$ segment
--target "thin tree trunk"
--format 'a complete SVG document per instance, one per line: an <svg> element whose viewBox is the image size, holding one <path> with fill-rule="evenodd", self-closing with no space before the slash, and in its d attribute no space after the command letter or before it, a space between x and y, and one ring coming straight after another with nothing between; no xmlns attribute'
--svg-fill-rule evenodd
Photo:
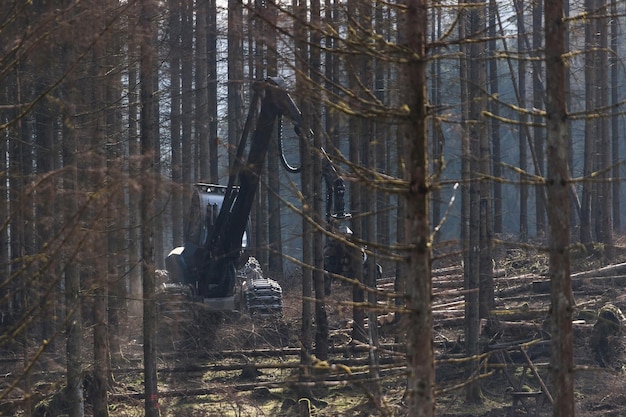
<svg viewBox="0 0 626 417"><path fill-rule="evenodd" d="M497 116L499 113L499 81L497 51L497 29L496 18L498 14L498 2L495 0L490 0L489 5L489 26L488 34L490 39L489 44L490 55L489 66L489 90L492 97L490 101L490 111ZM502 175L500 148L501 150L500 129L500 123L498 119L494 118L490 119L491 132L493 171L493 177L499 179ZM502 184L498 181L493 182L493 233L498 234L503 232L502 219Z"/></svg>
<svg viewBox="0 0 626 417"><path fill-rule="evenodd" d="M282 253L283 249L282 238L281 195L279 153L277 143L277 134L274 135L273 145L269 151L267 160L268 164L267 182L270 191L268 194L268 244L269 248L268 259L268 269L275 278L280 280L284 276ZM267 6L266 14L269 21L268 34L267 56L268 66L268 76L274 76L278 75L278 55L276 50L277 44L277 33L275 29L278 15L278 6L271 0Z"/></svg>
<svg viewBox="0 0 626 417"><path fill-rule="evenodd" d="M183 208L182 176L181 123L181 59L180 55L181 47L181 0L169 0L169 33L170 49L169 54L170 58L169 67L171 101L170 106L170 137L171 159L171 175L174 185L171 202L172 247L183 245L183 219L186 212L181 215ZM130 135L136 132L135 128Z"/></svg>
<svg viewBox="0 0 626 417"><path fill-rule="evenodd" d="M242 2L238 0L229 0L228 3L228 109L228 144L230 148L236 149L238 143L243 129L243 122L245 119L243 112L243 80L244 76L243 51L243 11ZM234 152L229 152L229 166L232 166L234 156Z"/></svg>
<svg viewBox="0 0 626 417"><path fill-rule="evenodd" d="M154 237L155 191L154 165L157 131L156 116L155 112L156 108L153 80L156 66L153 38L155 32L153 20L156 7L154 0L142 0L140 13L141 47L140 75L141 91L140 95L141 105L141 169L143 178L141 185L141 264L143 283L143 299L144 303L143 316L144 376L145 410L146 417L159 417L156 357L157 325L157 312L155 296L156 282L154 260Z"/></svg>
<svg viewBox="0 0 626 417"><path fill-rule="evenodd" d="M479 325L484 298L481 294L482 287L481 282L483 277L481 263L483 259L480 252L473 248L482 248L483 242L482 238L486 219L480 216L486 212L481 194L485 188L480 179L480 175L484 167L482 161L482 138L486 137L486 126L481 112L486 106L483 90L486 86L486 66L483 54L484 46L479 43L470 43L469 48L468 77L468 94L469 150L469 165L471 182L469 186L469 228L468 232L469 268L466 289L470 291L466 301L467 308L466 320L467 331L466 335L467 353L470 357L479 353ZM482 14L484 9L473 2L474 6L468 10L469 18L469 38L480 36L485 26ZM466 400L471 403L478 403L483 402L479 382L469 380L466 389ZM478 367L477 361L473 361L469 371L473 375Z"/></svg>
<svg viewBox="0 0 626 417"><path fill-rule="evenodd" d="M208 84L207 86L208 92L209 144L209 172L210 182L215 183L219 183L218 158L218 79L217 67L218 63L217 48L217 38L218 34L217 21L217 0L209 0L207 22L207 38Z"/></svg>
<svg viewBox="0 0 626 417"><path fill-rule="evenodd" d="M197 158L193 153L193 122L192 117L194 109L193 100L193 0L181 0L181 44L180 48L181 54L181 80L182 96L181 107L182 111L181 120L182 127L181 148L181 162L182 182L183 190L188 191L190 186L195 179L194 170L194 162ZM184 192L182 200L183 206L182 213L189 213L189 206L191 199Z"/></svg>
<svg viewBox="0 0 626 417"><path fill-rule="evenodd" d="M405 79L409 81L405 100L411 110L408 121L405 138L409 153L409 187L406 194L407 214L406 231L407 243L413 248L409 255L406 306L409 326L407 332L407 405L410 415L422 417L434 417L435 407L434 390L435 382L431 301L432 287L429 218L428 210L429 196L427 149L428 145L427 132L426 52L427 4L425 0L407 0L402 29L406 34L407 45L414 57L407 62Z"/></svg>
<svg viewBox="0 0 626 417"><path fill-rule="evenodd" d="M303 205L302 232L302 259L305 266L302 272L302 317L301 340L302 345L301 364L311 364L311 358L313 338L312 334L313 326L313 307L311 301L313 294L313 274L310 267L313 263L312 237L313 229L307 217L311 217L311 205ZM294 21L295 44L296 50L296 67L298 71L296 76L297 90L303 98L300 108L304 116L305 132L311 125L311 121L308 102L307 104L308 94L307 81L301 78L307 72L304 59L307 55L307 50L305 26L307 11L307 3L294 0L293 7L296 14ZM301 186L304 201L311 201L313 176L311 160L307 147L302 145L300 153L302 163Z"/></svg>
<svg viewBox="0 0 626 417"><path fill-rule="evenodd" d="M139 266L140 258L140 234L137 226L140 221L140 197L133 186L127 186L129 214L128 231L128 248L127 248L129 267L128 273L129 277L129 322L136 323L141 320L143 313L141 271ZM140 155L138 122L139 110L138 77L138 53L137 30L132 30L128 38L129 67L128 72L129 97L128 122L128 151L129 158L128 175L131 180L139 177L140 169L137 159ZM173 203L179 214L181 209L180 200L180 190L175 190L173 200L178 196L178 202ZM134 11L139 10L138 5L128 14L134 18L135 28L138 21L138 15ZM182 235L182 218L178 234L180 240ZM173 237L175 244L177 234Z"/></svg>
<svg viewBox="0 0 626 417"><path fill-rule="evenodd" d="M122 66L119 57L122 53L117 37L112 37L113 53L109 53L107 57L107 71L108 75L106 85L107 131L107 170L109 174L110 201L107 213L107 242L109 250L108 269L110 288L109 311L109 342L112 364L119 365L123 357L122 350L128 337L126 318L128 314L127 302L128 298L126 274L122 272L125 259L123 252L126 246L124 232L124 227L127 221L127 208L125 204L124 185L121 180L123 169L123 157L122 144L117 139L125 133L122 124L121 108L115 104L117 99L122 96L122 80L118 68Z"/></svg>
<svg viewBox="0 0 626 417"><path fill-rule="evenodd" d="M356 249L349 249L351 253L351 271L356 282L353 286L353 317L352 340L366 342L365 324L365 311L363 307L365 299L365 295L362 288L363 280L362 258ZM361 141L365 139L367 133L365 120L353 117L349 121L349 158L351 162L360 165L362 157L362 148ZM356 54L346 61L349 87L354 97L362 96L360 77L362 73L365 57ZM349 0L347 4L347 10L350 21L354 22L349 32L356 42L360 24L365 24L362 8L367 7L357 0ZM351 208L353 215L362 213L362 185L354 182L349 189ZM356 247L360 246L357 241L363 237L362 221L360 216L351 223ZM355 98L351 104L356 110L360 105Z"/></svg>
<svg viewBox="0 0 626 417"><path fill-rule="evenodd" d="M542 66L540 52L542 45L541 39L542 17L542 2L551 0L537 0L532 3L533 11L533 33L532 38L533 58L536 58L532 63L533 70L532 74L533 86L533 105L536 109L540 109L544 108L544 91L542 79ZM533 121L535 125L533 129L533 144L535 159L535 175L541 176L545 173L544 136L544 128L539 125L543 122L541 116L535 116ZM545 218L546 214L545 201L545 195L542 184L535 186L535 212L536 234L538 238L544 237L546 232Z"/></svg>
<svg viewBox="0 0 626 417"><path fill-rule="evenodd" d="M437 114L431 118L432 134L432 166L433 176L438 179L441 175L444 167L443 160L443 143L444 139L440 120ZM431 60L431 102L434 107L442 105L442 86L441 59ZM442 211L441 191L440 187L434 187L431 194L432 208L432 224L438 224L442 216ZM433 22L431 26L431 38L434 39L441 37L442 29L442 21L441 8L433 6L431 14ZM438 232L434 237L436 243L439 239L440 235ZM434 52L436 55L441 48L436 48Z"/></svg>
<svg viewBox="0 0 626 417"><path fill-rule="evenodd" d="M208 111L208 78L207 51L207 31L208 1L198 1L195 13L195 53L194 57L195 65L195 118L194 116L195 128L194 130L197 149L198 180L208 182L210 179L210 169L209 165L210 159L209 143L210 139L209 124L210 117Z"/></svg>
<svg viewBox="0 0 626 417"><path fill-rule="evenodd" d="M526 174L519 174L521 184L519 188L520 198L519 236L522 242L527 241L529 237L528 224L528 202L529 188L526 182ZM520 127L518 130L519 152L519 168L524 173L528 171L528 165L527 161L528 157L527 146L528 142L527 131L527 115L523 112L519 112L518 117ZM514 0L516 5L517 17L517 42L518 52L521 56L526 49L524 40L526 36L524 18L524 0ZM526 107L526 63L523 58L518 61L518 79L519 105L522 109Z"/></svg>
<svg viewBox="0 0 626 417"><path fill-rule="evenodd" d="M585 107L588 112L592 111L596 105L594 92L595 54L593 50L595 35L595 23L596 19L593 16L594 0L585 0L585 8L590 17L585 26L585 52L584 56L585 92ZM592 181L583 181L582 186L581 209L580 240L582 244L589 244L593 241L592 228L593 223L592 210L593 186ZM588 178L594 170L594 162L595 142L597 130L597 118L585 118L584 147L584 157L583 175Z"/></svg>
<svg viewBox="0 0 626 417"><path fill-rule="evenodd" d="M609 59L609 66L611 69L611 108L613 109L611 117L612 159L612 178L620 178L620 139L621 137L619 127L620 113L618 108L619 98L619 65L617 53L611 53ZM612 183L612 202L613 230L621 231L621 206L620 191L621 185L619 180ZM621 33L620 28L620 24L617 18L617 0L611 1L611 30L611 51L617 51L619 46L618 38Z"/></svg>
<svg viewBox="0 0 626 417"><path fill-rule="evenodd" d="M609 127L609 118L601 117L598 121L599 129L595 134L598 141L598 170L602 172L601 178L604 179L597 185L598 193L596 200L597 207L596 214L596 219L597 240L605 245L603 254L605 261L610 262L613 257L613 217L612 186L609 180L612 172L611 165L613 159L612 150L612 142ZM597 52L597 70L595 76L598 81L594 84L596 91L598 107L604 109L609 106L608 53L608 21L606 0L597 0L596 10L598 15L596 36L599 40L599 48Z"/></svg>
<svg viewBox="0 0 626 417"><path fill-rule="evenodd" d="M268 26L266 20L266 6L265 1L259 0L254 0L255 13L248 16L249 27L252 29L248 32L249 45L252 50L249 72L255 75L255 79L260 80L265 79L267 67L265 62L266 52L266 47L265 36L256 36L261 33L265 34ZM260 219L268 219L268 190L265 181L261 181L261 185L258 189L255 198L254 208L251 213L251 222L254 228L254 239L253 243L254 251L254 255L258 260L263 270L267 271L269 269L268 262L268 233L267 222ZM267 163L264 163L260 176L263 180L268 177L267 168ZM274 131L271 135L275 135Z"/></svg>
<svg viewBox="0 0 626 417"><path fill-rule="evenodd" d="M564 34L567 28L563 18L563 0L545 1L546 88L547 94L547 157L550 162L547 174L548 217L549 221L549 252L550 258L549 273L551 281L551 336L552 352L551 363L554 391L553 416L558 417L569 417L575 415L573 343L572 318L574 303L571 286L569 244L569 213L570 205L566 203L569 199L568 140L567 110L565 104L565 54Z"/></svg>
<svg viewBox="0 0 626 417"><path fill-rule="evenodd" d="M92 266L93 316L94 323L93 338L94 369L93 376L94 385L93 394L93 409L94 417L108 417L108 398L110 362L107 325L108 321L108 267L107 262L109 254L108 249L108 242L100 240L96 249L95 240L93 245L94 261ZM100 150L104 148L106 137L106 121L103 109L96 111L93 117L92 147L93 151L91 166L94 172L91 176L91 181L88 185L90 190L103 189L105 183L103 175L105 167L105 161L104 156ZM93 58L94 72L93 89L93 102L97 105L105 102L104 79L105 70L104 63L106 46L102 38L94 47ZM97 236L106 236L106 221L96 221L95 218L102 216L106 219L99 207L94 207L92 212L94 228L93 233Z"/></svg>
<svg viewBox="0 0 626 417"><path fill-rule="evenodd" d="M69 417L84 417L83 366L81 355L83 335L83 328L81 306L81 289L79 269L76 262L69 262L65 271L66 350L67 364L66 368L68 412ZM66 224L71 224L72 218L77 211L78 204L74 196L78 186L77 162L76 157L77 152L76 135L70 121L76 116L68 111L64 115L62 151L62 155L65 172L63 180L63 187L69 197L66 200L63 214ZM70 244L69 247L72 252L67 254L67 260L76 255L74 245ZM75 108L70 101L62 107L66 109ZM69 62L73 53L68 52L64 62ZM76 98L68 94L69 101ZM70 242L75 242L78 240L73 238ZM71 50L71 46L67 45L68 50Z"/></svg>
<svg viewBox="0 0 626 417"><path fill-rule="evenodd" d="M319 179L313 182L312 190L314 196L322 196L322 163L318 151L322 146L322 128L320 124L321 102L321 97L319 93L322 87L322 80L320 76L321 66L321 34L317 31L312 31L310 35L310 65L309 72L312 83L311 93L311 116L315 121L314 128L313 147L311 151L312 159L313 178ZM320 359L326 360L328 356L328 343L329 328L326 307L324 280L323 244L321 233L313 233L313 258L314 264L313 279L315 298L315 322L316 326L315 337L315 354ZM320 0L311 0L310 5L310 23L312 27L319 27L321 23L321 7ZM313 198L313 212L318 222L322 224L322 198Z"/></svg>

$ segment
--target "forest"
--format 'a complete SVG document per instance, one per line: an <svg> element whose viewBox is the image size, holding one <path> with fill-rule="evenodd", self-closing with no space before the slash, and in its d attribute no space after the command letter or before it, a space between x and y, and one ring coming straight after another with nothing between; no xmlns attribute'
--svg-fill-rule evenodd
<svg viewBox="0 0 626 417"><path fill-rule="evenodd" d="M451 416L625 416L626 238L623 225L626 75L623 25L626 2L618 0L398 0L292 0L3 0L0 4L0 190L0 402L0 415L32 417L183 416Z"/></svg>

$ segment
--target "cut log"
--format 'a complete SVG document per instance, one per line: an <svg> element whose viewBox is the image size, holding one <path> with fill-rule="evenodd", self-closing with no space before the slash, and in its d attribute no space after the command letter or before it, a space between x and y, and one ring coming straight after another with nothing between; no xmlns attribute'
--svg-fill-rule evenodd
<svg viewBox="0 0 626 417"><path fill-rule="evenodd" d="M609 275L607 276L588 276L572 278L572 290L578 291L587 286L621 287L626 286L626 275ZM537 293L550 293L550 280L538 280L532 282L532 292Z"/></svg>
<svg viewBox="0 0 626 417"><path fill-rule="evenodd" d="M618 275L626 275L626 263L617 264L611 265L597 269L575 273L570 276L573 278L601 277L615 276Z"/></svg>

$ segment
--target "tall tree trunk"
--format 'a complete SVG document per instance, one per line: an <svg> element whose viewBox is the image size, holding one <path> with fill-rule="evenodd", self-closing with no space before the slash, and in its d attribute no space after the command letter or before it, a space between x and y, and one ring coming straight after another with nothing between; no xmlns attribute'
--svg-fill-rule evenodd
<svg viewBox="0 0 626 417"><path fill-rule="evenodd" d="M594 91L594 75L596 70L595 65L594 41L596 33L594 13L594 0L585 0L585 9L590 19L585 26L585 49L584 58L585 90L585 105L587 113L593 111L596 105ZM581 243L586 244L590 244L593 240L592 230L593 220L592 212L593 184L591 181L583 181L582 186L581 209L580 238ZM594 161L595 143L598 126L597 125L597 118L585 118L584 149L584 159L583 174L587 179L594 170Z"/></svg>
<svg viewBox="0 0 626 417"><path fill-rule="evenodd" d="M208 140L209 154L209 173L210 182L215 183L219 183L218 159L218 81L217 65L218 67L217 44L218 29L217 24L217 0L209 0L207 22L207 36L208 86L208 100L209 136Z"/></svg>
<svg viewBox="0 0 626 417"><path fill-rule="evenodd" d="M141 32L140 79L141 91L140 95L141 107L141 172L144 177L141 184L141 257L144 305L143 314L144 377L145 411L146 417L159 417L156 357L157 325L157 312L155 296L156 282L154 260L154 243L155 183L154 172L157 131L158 126L155 122L156 118L156 107L153 82L156 66L156 53L153 39L155 32L153 19L156 13L156 5L154 0L142 0L141 5L139 25Z"/></svg>
<svg viewBox="0 0 626 417"><path fill-rule="evenodd" d="M195 179L194 172L194 163L197 159L193 152L193 122L192 118L194 110L193 99L193 0L181 0L181 44L180 48L181 52L181 79L182 97L181 106L182 110L181 121L182 128L181 147L181 164L182 182L183 190L187 192L182 195L183 209L182 213L189 214L189 205L192 198L189 198L190 186Z"/></svg>
<svg viewBox="0 0 626 417"><path fill-rule="evenodd" d="M444 167L443 152L443 146L444 138L441 126L439 115L435 114L431 119L432 151L432 173L435 178L440 178ZM431 60L430 68L431 90L431 96L430 100L433 107L441 106L442 102L442 86L441 59ZM437 225L440 221L442 216L441 211L442 203L441 191L440 187L434 187L431 194L432 210L432 224ZM431 38L434 40L442 36L442 16L440 7L433 7L431 10L431 18L433 22L431 25ZM433 236L436 243L438 241L440 234L437 233ZM433 52L436 54L441 48L436 48Z"/></svg>
<svg viewBox="0 0 626 417"><path fill-rule="evenodd" d="M497 27L496 20L498 13L498 2L495 0L489 0L489 16L488 35L490 39L489 44L490 55L489 66L489 90L492 98L489 103L490 112L495 115L499 115L499 81L497 51ZM493 166L493 178L499 178L502 176L500 148L501 150L500 129L500 121L496 118L490 119L491 133L491 138L493 154L492 156ZM499 234L503 232L502 219L502 184L498 181L493 182L493 232Z"/></svg>
<svg viewBox="0 0 626 417"><path fill-rule="evenodd" d="M533 86L533 106L537 109L544 109L544 96L545 92L542 80L542 65L540 52L542 47L542 39L541 35L542 25L542 2L547 0L537 0L532 3L533 11L533 25L532 46L534 62L532 61L533 70L532 74ZM540 177L544 175L545 169L544 140L544 128L540 125L543 121L539 115L534 117L533 139L535 174ZM536 196L535 209L536 237L540 238L544 237L546 232L545 218L546 214L545 201L545 195L542 184L535 187L535 198Z"/></svg>
<svg viewBox="0 0 626 417"><path fill-rule="evenodd" d="M480 230L479 234L480 246L479 254L480 270L480 288L479 292L480 306L480 318L487 318L495 307L495 298L494 293L492 249L493 243L493 194L498 182L493 185L488 181L484 179L480 181ZM491 130L492 135L489 135L489 130L485 118L476 114L483 119L476 126L480 129L479 144L479 171L482 176L488 178L493 177L492 162L499 163L499 159L492 158L491 148L497 149L499 154L499 125L496 123ZM480 85L480 101L475 95L473 102L482 108L490 105L485 95L489 85L497 91L497 64L496 59L491 59L489 64L496 64L490 67L490 85L487 81L487 65L477 74L477 78L471 77L472 82ZM485 16L488 11L488 6L481 6L480 31L485 26ZM495 31L495 18L492 25ZM497 113L497 108L492 112ZM492 104L497 107L492 100Z"/></svg>
<svg viewBox="0 0 626 417"><path fill-rule="evenodd" d="M10 276L9 228L6 224L0 227L0 272L1 276L6 277ZM13 181L10 180L0 183L0 192L4 198L0 198L0 218L9 219L10 213L10 206L9 201L6 197L9 193L9 184ZM9 283L0 289L0 300L1 298L0 306L7 316L11 317L13 313L11 302L12 284ZM7 134L7 140L0 141L0 155L10 155L8 141L15 142L15 138L14 133ZM9 164L6 157L0 159L0 171L5 175L9 174ZM0 93L0 99L8 103L12 98L10 95L11 88L7 88ZM7 123L11 118L11 111L0 111L0 123ZM6 78L10 85L13 80L10 72Z"/></svg>
<svg viewBox="0 0 626 417"><path fill-rule="evenodd" d="M140 7L136 4L129 12L129 20L134 23L128 37L128 51L130 64L128 70L128 93L129 97L128 122L128 153L129 157L128 170L128 175L131 181L140 177L140 167L138 161L140 156L139 137L139 128L138 124L140 107L138 89L138 76L139 46L137 24L139 20L138 12ZM130 266L128 271L129 279L129 322L137 323L141 320L143 313L142 292L142 281L140 263L140 234L138 225L140 225L140 196L135 190L134 183L127 186L129 214L128 229L128 262ZM174 207L178 207L177 215L181 217L180 190L176 189L173 196L174 201L178 197L178 201L174 202L173 211ZM182 239L182 218L180 224L179 239ZM174 234L174 243L178 242Z"/></svg>
<svg viewBox="0 0 626 417"><path fill-rule="evenodd" d="M310 65L308 71L311 82L311 103L310 110L314 130L312 156L313 183L312 188L313 196L322 196L322 163L318 150L322 148L321 107L321 101L322 78L319 74L321 70L321 34L317 31L313 30L310 35L310 45L309 59ZM328 356L328 339L329 331L325 295L322 233L313 233L313 279L315 298L315 322L316 326L315 337L315 354L320 359L326 360ZM320 0L310 0L310 25L314 28L321 26L321 7ZM322 198L313 198L313 207L314 219L321 224L322 220Z"/></svg>
<svg viewBox="0 0 626 417"><path fill-rule="evenodd" d="M486 219L481 216L487 213L483 206L483 198L481 194L485 188L481 179L483 166L482 155L482 138L486 137L486 128L481 111L486 107L483 90L486 86L486 67L483 54L484 46L477 42L469 44L468 81L469 112L468 116L469 128L469 169L471 181L469 187L469 203L468 256L469 266L466 289L470 291L466 299L466 336L467 352L470 357L479 353L479 321L482 313L483 297L481 293L483 286L481 282L483 277L481 263L483 256L477 248L482 249L483 242L482 237ZM485 26L483 15L483 8L472 1L473 7L468 10L469 18L469 28L468 39L479 37ZM479 383L475 381L469 381L466 390L466 400L471 403L478 403L483 402ZM478 369L478 363L472 360L471 373Z"/></svg>
<svg viewBox="0 0 626 417"><path fill-rule="evenodd" d="M236 149L238 143L243 129L244 114L243 103L243 81L244 76L243 47L243 9L242 2L238 0L228 0L228 7L228 96L228 142L229 148ZM229 152L229 166L232 166L234 156L234 152Z"/></svg>
<svg viewBox="0 0 626 417"><path fill-rule="evenodd" d="M527 148L528 140L527 115L523 112L519 112L518 117L520 127L518 130L519 154L519 167L522 172L520 175L519 200L520 211L519 224L519 230L520 240L524 243L528 238L528 200L529 190L526 181L527 177L523 173L527 172L528 168L527 160L528 156ZM515 0L517 20L517 46L518 52L521 57L526 49L524 40L526 37L524 15L524 0ZM518 61L518 79L519 105L522 109L526 107L526 63L523 58Z"/></svg>
<svg viewBox="0 0 626 417"><path fill-rule="evenodd" d="M66 371L67 385L68 417L84 417L83 370L83 364L81 356L83 336L83 329L80 274L77 262L69 261L65 271L66 351L67 362ZM70 109L75 109L74 97L68 88L65 95L68 101L64 103L63 124L62 159L65 172L63 179L63 188L68 196L64 201L63 215L65 223L69 225L76 221L73 217L78 210L78 203L74 196L77 192L78 184L77 162L76 157L77 152L76 133L73 127L73 122L76 116ZM76 256L76 245L79 239L75 236L69 240L69 252L65 255L68 260ZM70 63L73 58L72 44L67 44L63 60Z"/></svg>
<svg viewBox="0 0 626 417"><path fill-rule="evenodd" d="M110 287L109 312L109 343L111 354L111 360L114 365L120 365L122 358L122 349L128 337L127 328L128 323L125 319L128 313L127 302L128 298L126 273L124 273L125 257L124 250L126 246L125 241L124 228L128 221L124 185L122 181L124 155L121 142L117 139L126 133L122 125L121 107L116 105L118 98L122 96L122 81L120 73L122 50L118 37L112 37L112 48L106 59L107 63L106 100L107 116L107 172L109 173L110 205L107 215L107 242L109 250L108 267Z"/></svg>
<svg viewBox="0 0 626 417"><path fill-rule="evenodd" d="M18 138L12 144L10 166L10 195L9 199L12 204L11 209L18 213L13 217L14 221L10 224L11 248L11 264L13 268L15 290L14 295L14 313L16 318L31 307L31 293L24 273L25 261L33 252L33 234L30 227L34 224L33 204L27 190L27 186L32 174L32 131L25 118L17 121ZM30 397L32 386L31 375L27 373L22 384L26 399L25 404L26 412L32 414L34 405ZM28 365L28 355L31 326L27 324L22 330L18 337L22 343L24 364ZM16 102L20 103L28 98L21 97L21 92L25 87L21 78L22 71L19 67L16 85L18 93Z"/></svg>
<svg viewBox="0 0 626 417"><path fill-rule="evenodd" d="M366 342L365 324L365 311L363 307L365 299L365 295L362 288L363 280L362 258L356 249L349 249L351 253L351 272L355 281L353 288L353 317L352 340ZM349 119L349 160L356 165L361 165L362 159L362 142L368 133L365 119L354 117ZM361 106L357 98L363 96L360 77L364 68L366 58L360 54L350 55L350 59L344 63L348 73L349 88L354 98L350 104L355 110ZM365 24L363 8L368 7L357 0L349 0L347 4L347 11L351 25L348 31L356 43L360 32L359 24ZM362 185L354 181L349 190L351 211L354 215L362 213ZM363 234L362 220L360 216L352 222L352 229L356 247L360 246L358 240L362 238Z"/></svg>
<svg viewBox="0 0 626 417"><path fill-rule="evenodd" d="M613 257L613 219L612 186L610 180L612 170L611 165L613 159L612 150L612 142L609 127L609 117L600 117L598 121L599 130L594 133L598 141L597 154L597 169L602 172L601 179L597 187L598 194L595 200L597 205L595 224L597 232L597 240L604 245L604 260L610 262ZM598 108L605 109L609 107L608 52L608 33L607 0L597 0L595 9L597 14L596 22L598 43L597 58L596 62L598 67L595 76L596 80L594 84Z"/></svg>
<svg viewBox="0 0 626 417"><path fill-rule="evenodd" d="M302 272L302 317L301 340L302 344L301 359L301 364L310 364L313 344L313 308L311 300L313 296L313 274L312 269L313 261L312 238L313 228L308 219L312 216L312 207L308 204L303 204L302 233L302 260L305 266ZM308 55L306 25L307 7L306 1L294 0L293 5L295 13L294 25L296 56L296 89L302 99L300 108L304 116L305 130L311 127L311 122L308 99L309 95L307 80L302 76L307 73L306 59ZM313 197L312 183L313 179L312 162L307 147L302 145L300 153L302 163L301 184L303 201L310 201Z"/></svg>
<svg viewBox="0 0 626 417"><path fill-rule="evenodd" d="M262 0L254 0L255 13L249 15L249 29L248 36L250 47L253 48L251 60L249 61L251 66L249 72L255 75L254 79L261 80L267 76L266 55L266 41L265 36L258 36L258 34L266 34L268 26L266 19L266 2ZM251 222L254 228L254 239L253 244L254 250L254 254L257 258L263 270L267 271L269 269L268 262L268 233L267 222L262 219L268 219L268 189L265 182L261 180L261 185L258 189L255 198L255 204L251 214ZM267 165L265 162L260 177L267 178ZM273 131L272 136L276 135Z"/></svg>
<svg viewBox="0 0 626 417"><path fill-rule="evenodd" d="M194 58L195 64L195 118L194 116L195 127L194 132L198 158L197 163L198 181L210 181L210 169L209 165L210 159L209 143L210 139L209 124L210 117L208 111L208 76L207 53L207 31L208 1L205 0L197 2L197 7L195 11L195 54Z"/></svg>
<svg viewBox="0 0 626 417"><path fill-rule="evenodd" d="M405 142L409 152L408 168L409 186L406 196L407 211L406 234L411 250L409 256L406 305L409 326L407 330L407 405L410 415L422 417L434 416L435 407L434 390L435 383L431 299L432 284L431 275L430 233L428 208L429 204L428 164L427 155L427 101L426 84L427 2L423 0L406 0L406 9L402 22L401 30L406 33L407 46L412 55L405 68L408 87L405 91L405 100L410 110L408 117Z"/></svg>
<svg viewBox="0 0 626 417"><path fill-rule="evenodd" d="M552 350L551 365L554 394L553 415L557 417L575 416L573 342L572 319L574 304L571 286L569 244L569 213L570 205L565 203L569 200L568 147L567 110L565 104L565 54L564 34L567 29L563 16L563 0L545 1L546 90L547 94L546 112L547 116L547 156L549 161L546 184L547 188L549 229L549 274L551 281L551 338Z"/></svg>
<svg viewBox="0 0 626 417"><path fill-rule="evenodd" d="M172 247L183 245L183 219L187 212L183 212L183 204L184 194L182 190L184 186L182 175L181 122L181 38L182 34L181 15L181 0L169 0L169 33L170 49L169 54L170 60L169 64L170 88L171 99L170 104L170 137L171 159L171 174L174 185L171 202ZM134 129L131 134L136 133Z"/></svg>
<svg viewBox="0 0 626 417"><path fill-rule="evenodd" d="M267 220L268 234L268 245L269 249L268 258L268 269L274 278L280 279L284 276L282 255L283 251L282 237L281 194L279 152L276 142L277 135L273 135L274 140L273 145L269 150L267 159L268 165L267 179L269 192L268 195L268 216ZM268 63L268 76L274 76L278 75L277 35L276 27L278 12L278 6L271 0L267 6L267 10L266 14L269 22L268 27L268 45L266 54Z"/></svg>
<svg viewBox="0 0 626 417"><path fill-rule="evenodd" d="M620 114L618 106L619 102L619 67L617 54L611 53L609 59L609 66L611 69L611 104L612 112L611 116L612 164L612 178L619 178L620 174L620 139L622 136L619 127ZM612 182L612 203L613 229L617 231L621 231L621 204L620 191L621 185L619 181ZM619 21L614 17L618 14L617 5L617 1L613 0L611 3L611 29L611 51L617 51L619 44L618 38L621 33Z"/></svg>
<svg viewBox="0 0 626 417"><path fill-rule="evenodd" d="M93 263L91 270L92 274L91 281L93 296L93 319L94 323L93 338L94 371L93 408L94 417L108 417L108 398L110 362L107 325L108 321L108 269L107 260L109 255L106 237L106 214L101 211L100 207L96 203L91 214L94 227L93 234L99 238L92 240ZM104 110L100 109L95 112L92 121L92 154L91 166L92 170L91 180L88 186L91 191L105 188L105 179L103 175L105 168L105 160L101 149L105 147L106 135L106 120ZM104 88L105 72L104 63L106 47L105 40L101 39L93 48L93 62L94 70L93 74L92 101L96 107L101 104L105 103L105 93ZM95 220L100 216L104 217L104 221ZM102 13L104 9L98 6L98 10ZM100 203L106 204L106 200Z"/></svg>
<svg viewBox="0 0 626 417"><path fill-rule="evenodd" d="M55 169L55 138L56 124L52 113L56 110L50 107L54 101L45 99L35 109L35 145L36 168L38 177L43 178ZM56 186L48 179L38 187L35 195L36 205L36 252L40 253L45 251L45 247L50 244L50 237L55 236L56 222L54 212L59 209L54 207L55 196ZM35 279L31 283L36 289L36 295L42 312L41 329L41 339L53 341L49 348L54 349L53 336L56 331L55 315L54 311L57 297L55 293L52 297L44 297L50 283ZM49 74L38 81L37 94L45 94L55 74Z"/></svg>

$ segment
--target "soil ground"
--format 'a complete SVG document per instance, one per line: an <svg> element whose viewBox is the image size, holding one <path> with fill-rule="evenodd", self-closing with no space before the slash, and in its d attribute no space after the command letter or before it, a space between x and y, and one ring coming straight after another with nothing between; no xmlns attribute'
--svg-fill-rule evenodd
<svg viewBox="0 0 626 417"><path fill-rule="evenodd" d="M314 366L308 368L307 384L302 384L300 361L301 302L299 281L296 276L284 288L284 320L259 321L244 317L211 317L204 322L173 321L161 326L159 374L161 416L361 416L406 415L404 397L405 378L401 349L394 342L393 328L384 323L380 328L380 365L377 382L372 382L372 370L368 365L371 352L350 342L352 287L336 284L326 305L331 331L331 353L328 362L313 361ZM489 327L494 323L484 323L482 341L485 352L491 352L476 374L483 400L481 404L471 405L466 402L466 375L463 347L462 303L458 303L458 291L462 286L462 275L455 273L434 278L434 302L437 393L436 416L443 417L551 416L552 409L549 399L542 393L541 382L552 392L549 374L549 344L545 324L550 296L533 290L532 281L545 272L545 261L532 252L511 250L495 266L505 271L496 281L496 308L506 325L495 329ZM624 374L623 345L602 367L590 344L597 311L609 302L624 311L626 300L623 285L584 279L576 291L575 354L577 415L588 417L626 416L626 379ZM123 351L124 363L114 371L113 389L110 398L112 416L143 416L141 356L143 346L133 338ZM39 366L31 378L39 403L37 417L54 416L54 401L64 369L58 360L51 359ZM0 404L0 415L26 415L19 400L25 394L17 386ZM5 390L19 364L0 361L0 382ZM577 256L574 271L598 268L596 256ZM517 346L525 340L528 361ZM532 273L531 277L509 280L523 272ZM513 396L524 399L513 408Z"/></svg>

